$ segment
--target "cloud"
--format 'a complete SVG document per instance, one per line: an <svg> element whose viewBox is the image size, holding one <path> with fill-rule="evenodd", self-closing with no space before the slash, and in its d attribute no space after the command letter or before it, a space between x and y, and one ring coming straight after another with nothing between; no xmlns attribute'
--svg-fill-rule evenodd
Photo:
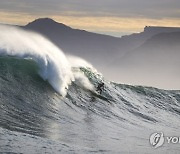
<svg viewBox="0 0 180 154"><path fill-rule="evenodd" d="M150 0L152 1L146 0L111 0L76 0L7 0L1 0L0 3L0 10L8 11L21 12L32 14L41 15L47 14L52 15L63 15L67 13L68 12L76 12L79 16L79 14L83 13L83 16L95 16L93 15L100 16L107 15L119 17L129 17L138 16L138 17L142 16L148 18L157 18L180 17L179 11L180 5L179 0L163 0L163 2L159 0Z"/></svg>
<svg viewBox="0 0 180 154"><path fill-rule="evenodd" d="M1 22L20 24L25 24L37 18L42 17L52 17L57 20L75 28L83 29L96 32L112 34L115 33L128 33L141 31L145 25L164 26L179 26L180 12L180 5L179 0L163 0L163 2L159 0L125 0L88 0L7 0L0 0L0 8Z"/></svg>
<svg viewBox="0 0 180 154"><path fill-rule="evenodd" d="M160 26L177 27L180 25L180 21L177 17L177 19L168 18L158 19L138 18L130 17L132 18L120 17L114 17L106 16L108 17L90 16L86 17L82 16L78 17L79 16L48 16L50 17L57 21L65 24L74 28L83 29L94 32L119 36L126 34L143 31L143 29L146 25L149 26ZM47 17L45 16L40 16L17 13L18 14L0 12L1 19L1 23L5 23L16 24L17 22L23 25L28 24L26 23L30 22L36 18L43 17Z"/></svg>

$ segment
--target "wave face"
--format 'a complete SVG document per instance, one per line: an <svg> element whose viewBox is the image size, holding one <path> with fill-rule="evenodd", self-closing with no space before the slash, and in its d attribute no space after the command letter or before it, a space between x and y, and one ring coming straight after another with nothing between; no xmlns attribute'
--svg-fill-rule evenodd
<svg viewBox="0 0 180 154"><path fill-rule="evenodd" d="M44 81L43 75L39 72L42 68L37 57L26 52L23 47L23 54L19 54L18 50L14 55L14 47L10 50L4 47L3 52L12 51L11 57L1 53L0 62L0 151L6 153L89 153L153 153L151 152L165 153L169 151L172 153L178 153L180 149L178 144L171 146L166 144L161 148L154 150L149 143L149 136L154 132L162 131L167 135L179 135L180 103L180 91L170 91L147 87L124 85L106 81L103 77L94 70L90 64L86 67L81 67L87 65L85 61L69 56L68 58L64 57L70 73L74 79L70 85L65 97L62 97L55 89L50 81L51 77ZM101 95L94 92L94 88L103 81L106 84ZM45 59L41 58L44 67ZM48 63L56 64L48 59ZM59 81L63 82L64 77Z"/></svg>
<svg viewBox="0 0 180 154"><path fill-rule="evenodd" d="M46 39L40 35L32 32L23 31L23 30L14 27L8 26L0 26L1 31L0 32L0 55L17 56L15 57L31 59L37 63L40 69L39 68L39 73L42 78L50 83L57 92L64 96L66 95L66 90L73 79L73 74L72 76L71 68L66 57L61 50L56 47L56 46Z"/></svg>

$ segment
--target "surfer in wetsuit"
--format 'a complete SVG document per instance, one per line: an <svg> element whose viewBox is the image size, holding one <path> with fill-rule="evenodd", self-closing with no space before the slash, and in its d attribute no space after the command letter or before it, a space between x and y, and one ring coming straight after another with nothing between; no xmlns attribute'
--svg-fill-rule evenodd
<svg viewBox="0 0 180 154"><path fill-rule="evenodd" d="M96 91L100 93L101 95L101 93L104 88L104 83L102 82L103 83L99 83Z"/></svg>

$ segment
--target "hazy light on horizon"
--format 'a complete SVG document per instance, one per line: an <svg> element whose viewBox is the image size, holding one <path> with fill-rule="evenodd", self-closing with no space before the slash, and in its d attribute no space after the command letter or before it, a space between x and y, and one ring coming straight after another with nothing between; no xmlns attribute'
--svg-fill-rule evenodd
<svg viewBox="0 0 180 154"><path fill-rule="evenodd" d="M144 0L134 0L133 2L129 0L111 0L113 1L103 0L96 1L94 0L90 1L86 0L78 0L74 2L73 0L45 0L30 0L32 1L24 0L1 0L0 5L0 15L1 17L0 22L2 23L24 25L32 21L37 18L46 17L52 18L59 22L63 23L74 28L83 29L89 31L106 34L117 36L142 31L145 26L163 26L180 27L180 13L179 9L180 3L178 0L164 0L163 3L159 1L155 0L150 1Z"/></svg>

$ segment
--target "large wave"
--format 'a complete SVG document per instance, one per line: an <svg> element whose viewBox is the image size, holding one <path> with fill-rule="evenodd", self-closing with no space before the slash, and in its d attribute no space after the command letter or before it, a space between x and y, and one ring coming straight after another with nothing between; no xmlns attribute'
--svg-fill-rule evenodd
<svg viewBox="0 0 180 154"><path fill-rule="evenodd" d="M20 153L24 152L35 153L144 153L153 153L154 149L149 144L149 135L158 131L162 131L167 135L179 135L180 101L180 91L170 91L147 87L117 84L106 80L91 65L81 58L70 55L66 55L52 43L42 36L32 32L27 32L18 28L7 26L0 26L0 123L0 151L6 153ZM173 153L179 153L180 149L178 143L170 148L170 144L165 144L156 153L165 153L170 150ZM94 86L97 86L103 79L104 87L101 96L93 91ZM54 89L62 95L67 97L62 97L54 92Z"/></svg>
<svg viewBox="0 0 180 154"><path fill-rule="evenodd" d="M83 84L86 88L93 89L93 87L85 76L81 73L72 71L72 67L77 66L85 66L89 67L93 65L89 65L87 62L79 58L70 56L69 57L73 63L70 63L64 53L57 47L47 39L39 34L33 32L27 31L25 31L19 28L11 26L7 26L1 25L0 28L1 29L0 34L0 55L3 56L13 56L25 59L31 59L37 63L39 67L39 74L43 79L48 81L57 92L64 96L67 94L66 89L68 89L68 85L73 81L76 79L77 80L82 81L82 86Z"/></svg>

